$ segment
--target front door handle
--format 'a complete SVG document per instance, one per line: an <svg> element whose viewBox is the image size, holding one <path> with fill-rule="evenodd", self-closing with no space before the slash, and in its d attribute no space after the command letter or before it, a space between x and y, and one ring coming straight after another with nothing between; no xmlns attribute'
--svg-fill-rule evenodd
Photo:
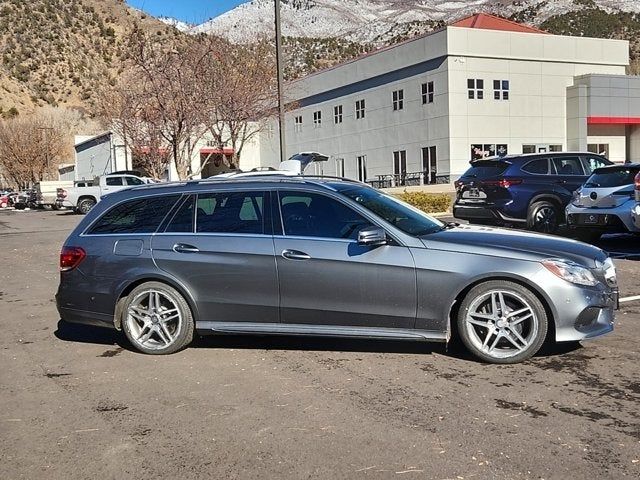
<svg viewBox="0 0 640 480"><path fill-rule="evenodd" d="M200 250L196 247L191 245L180 243L178 243L173 246L173 250L178 253L198 253L199 251Z"/></svg>
<svg viewBox="0 0 640 480"><path fill-rule="evenodd" d="M282 251L282 257L289 259L296 260L307 260L311 259L311 256L305 253L300 251L286 249Z"/></svg>

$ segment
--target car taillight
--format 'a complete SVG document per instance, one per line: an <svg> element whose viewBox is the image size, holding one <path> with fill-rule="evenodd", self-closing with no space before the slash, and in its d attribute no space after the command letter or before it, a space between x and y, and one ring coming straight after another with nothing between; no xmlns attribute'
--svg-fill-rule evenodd
<svg viewBox="0 0 640 480"><path fill-rule="evenodd" d="M60 189L58 192L58 197L65 198L67 197L68 192L64 189Z"/></svg>
<svg viewBox="0 0 640 480"><path fill-rule="evenodd" d="M84 259L86 257L86 253L83 248L79 247L63 247L60 254L60 271L64 272L69 271L77 267Z"/></svg>
<svg viewBox="0 0 640 480"><path fill-rule="evenodd" d="M513 185L517 185L522 183L522 179L499 179L501 180L489 181L485 181L481 182L481 185L486 186L495 186L503 188L508 188Z"/></svg>
<svg viewBox="0 0 640 480"><path fill-rule="evenodd" d="M640 171L635 177L634 179L635 189L636 191L640 191Z"/></svg>

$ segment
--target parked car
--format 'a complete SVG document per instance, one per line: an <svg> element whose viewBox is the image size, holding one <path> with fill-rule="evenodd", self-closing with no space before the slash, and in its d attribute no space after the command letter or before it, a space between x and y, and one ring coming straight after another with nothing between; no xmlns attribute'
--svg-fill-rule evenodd
<svg viewBox="0 0 640 480"><path fill-rule="evenodd" d="M37 195L35 189L29 189L19 192L14 198L14 202L13 206L18 210L23 210L27 208L33 209L37 207Z"/></svg>
<svg viewBox="0 0 640 480"><path fill-rule="evenodd" d="M74 185L73 181L42 181L35 184L36 198L36 205L41 208L49 206L57 210L57 190L60 188L68 188Z"/></svg>
<svg viewBox="0 0 640 480"><path fill-rule="evenodd" d="M111 193L134 186L143 185L147 183L139 177L127 174L112 174L99 177L98 181L90 186L76 186L68 188L59 189L57 193L57 199L56 204L59 208L63 207L70 208L79 213L86 214L101 200L102 196Z"/></svg>
<svg viewBox="0 0 640 480"><path fill-rule="evenodd" d="M575 192L572 200L566 209L567 224L579 238L585 241L595 241L604 233L628 232L637 234L640 230L634 223L632 216L632 211L636 203L634 188L634 180L640 172L640 163L609 166L596 169L583 186Z"/></svg>
<svg viewBox="0 0 640 480"><path fill-rule="evenodd" d="M471 167L455 182L456 190L456 198L453 208L453 213L456 218L467 220L472 223L500 225L515 224L535 231L553 234L564 221L564 209L571 199L574 191L582 185L595 168L613 164L603 156L587 153L553 153L513 155L500 158L496 157L471 161Z"/></svg>
<svg viewBox="0 0 640 480"><path fill-rule="evenodd" d="M455 331L474 356L493 363L514 363L535 355L547 336L560 342L590 339L612 331L617 298L616 271L610 258L601 249L573 240L516 231L441 223L407 204L357 181L281 176L198 181L133 188L106 196L79 224L65 242L60 255L60 282L56 298L59 312L63 320L121 329L136 349L149 354L169 354L189 345L195 332L206 333L308 335L448 342Z"/></svg>

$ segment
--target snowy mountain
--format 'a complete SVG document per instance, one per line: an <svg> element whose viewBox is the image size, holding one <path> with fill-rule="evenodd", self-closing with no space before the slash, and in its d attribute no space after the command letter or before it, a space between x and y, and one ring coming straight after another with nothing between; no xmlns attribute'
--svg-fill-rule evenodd
<svg viewBox="0 0 640 480"><path fill-rule="evenodd" d="M167 25L175 27L178 30L182 32L187 32L193 29L194 25L185 22L171 17L161 16L157 19Z"/></svg>
<svg viewBox="0 0 640 480"><path fill-rule="evenodd" d="M426 22L440 22L449 23L457 19L480 12L494 13L505 17L516 17L537 25L550 17L581 9L598 7L608 12L623 11L640 12L640 0L282 0L282 19L283 35L293 37L327 38L335 37L357 42L385 43L400 26ZM234 42L250 41L260 34L273 35L274 0L253 0L238 6L234 9L195 27L191 31L195 33L211 33L225 37Z"/></svg>

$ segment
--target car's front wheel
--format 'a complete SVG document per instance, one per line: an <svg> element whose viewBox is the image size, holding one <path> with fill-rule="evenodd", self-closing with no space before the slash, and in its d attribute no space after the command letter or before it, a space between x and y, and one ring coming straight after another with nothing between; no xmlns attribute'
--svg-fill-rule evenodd
<svg viewBox="0 0 640 480"><path fill-rule="evenodd" d="M171 354L184 348L193 340L194 332L194 322L191 310L187 302L181 294L172 287L160 282L147 282L133 289L125 301L122 316L122 325L126 336L134 347L144 353L153 354Z"/></svg>
<svg viewBox="0 0 640 480"><path fill-rule="evenodd" d="M532 357L540 348L545 340L548 327L548 319L543 305L534 293L522 285L510 281L495 280L480 284L472 288L461 303L457 320L458 331L461 339L469 351L478 358L487 362L504 364L517 363Z"/></svg>

